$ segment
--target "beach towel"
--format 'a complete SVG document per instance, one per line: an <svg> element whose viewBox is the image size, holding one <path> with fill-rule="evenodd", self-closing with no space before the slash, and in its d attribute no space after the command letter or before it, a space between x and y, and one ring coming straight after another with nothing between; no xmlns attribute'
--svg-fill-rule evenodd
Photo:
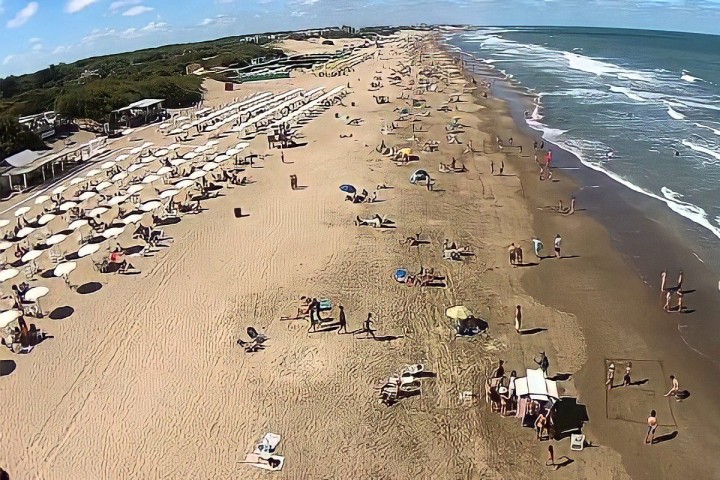
<svg viewBox="0 0 720 480"><path fill-rule="evenodd" d="M319 299L320 307L320 311L325 311L332 310L333 307L331 299Z"/></svg>
<svg viewBox="0 0 720 480"><path fill-rule="evenodd" d="M248 463L255 467L271 471L281 471L284 465L284 456L274 455L261 456L254 453L248 453L245 458L244 463ZM271 459L276 460L280 462L278 466L274 468L267 463L267 459Z"/></svg>

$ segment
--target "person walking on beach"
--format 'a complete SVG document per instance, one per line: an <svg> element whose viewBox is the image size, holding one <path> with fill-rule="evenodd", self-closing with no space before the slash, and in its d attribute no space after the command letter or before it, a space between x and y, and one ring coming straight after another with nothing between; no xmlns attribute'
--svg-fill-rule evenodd
<svg viewBox="0 0 720 480"><path fill-rule="evenodd" d="M606 379L606 385L609 392L613 387L615 370L615 366L614 363L610 363L607 374Z"/></svg>
<svg viewBox="0 0 720 480"><path fill-rule="evenodd" d="M339 317L338 324L339 322L339 327L337 332L338 334L343 333L347 334L348 333L347 329L347 325L346 316L343 305L340 305L339 308L340 312L339 313Z"/></svg>
<svg viewBox="0 0 720 480"><path fill-rule="evenodd" d="M310 303L309 308L309 316L310 326L308 332L312 331L313 332L317 332L317 326L320 322L319 319L319 315L317 315L319 303L316 298L313 298Z"/></svg>
<svg viewBox="0 0 720 480"><path fill-rule="evenodd" d="M669 312L670 310L670 305L672 297L672 291L667 291L665 297L665 303L663 307L663 311Z"/></svg>
<svg viewBox="0 0 720 480"><path fill-rule="evenodd" d="M284 150L281 150L281 161L284 165L286 163L285 160L284 154Z"/></svg>
<svg viewBox="0 0 720 480"><path fill-rule="evenodd" d="M666 270L663 270L661 273L661 284L660 289L661 297L661 299L664 291L665 293L666 286L666 282L667 274Z"/></svg>
<svg viewBox="0 0 720 480"><path fill-rule="evenodd" d="M645 440L645 444L654 444L654 438L658 423L657 420L657 415L655 410L652 410L647 420L648 428Z"/></svg>
<svg viewBox="0 0 720 480"><path fill-rule="evenodd" d="M499 172L500 175L503 175L504 169L504 161L501 161L501 164Z"/></svg>
<svg viewBox="0 0 720 480"><path fill-rule="evenodd" d="M538 260L542 260L541 251L543 250L544 246L542 242L542 241L537 238L533 237L532 240L534 252Z"/></svg>
<svg viewBox="0 0 720 480"><path fill-rule="evenodd" d="M683 273L682 269L679 273L676 290L679 291L680 291L682 287L683 277Z"/></svg>
<svg viewBox="0 0 720 480"><path fill-rule="evenodd" d="M376 338L374 332L374 331L371 326L373 322L372 319L372 313L368 313L367 319L365 320L364 325L363 332L368 334L369 335L374 339Z"/></svg>
<svg viewBox="0 0 720 480"><path fill-rule="evenodd" d="M670 379L672 385L670 389L664 396L666 397L673 396L677 396L677 395L679 391L679 383L677 379L674 375L670 375ZM682 399L676 399L676 401L680 401Z"/></svg>
<svg viewBox="0 0 720 480"><path fill-rule="evenodd" d="M494 163L491 159L491 175L494 175L495 173L494 167Z"/></svg>
<svg viewBox="0 0 720 480"><path fill-rule="evenodd" d="M522 320L522 315L521 306L517 304L516 308L515 319L515 329L518 334L521 334Z"/></svg>
<svg viewBox="0 0 720 480"><path fill-rule="evenodd" d="M491 378L500 378L504 377L505 370L504 365L504 360L499 360L498 365L498 366L493 372Z"/></svg>
<svg viewBox="0 0 720 480"><path fill-rule="evenodd" d="M554 245L555 257L557 258L561 258L561 245L562 239L560 235L561 234L557 234L554 241Z"/></svg>
<svg viewBox="0 0 720 480"><path fill-rule="evenodd" d="M625 373L623 378L623 382L622 386L625 387L631 385L631 376L632 362L628 362L625 369Z"/></svg>

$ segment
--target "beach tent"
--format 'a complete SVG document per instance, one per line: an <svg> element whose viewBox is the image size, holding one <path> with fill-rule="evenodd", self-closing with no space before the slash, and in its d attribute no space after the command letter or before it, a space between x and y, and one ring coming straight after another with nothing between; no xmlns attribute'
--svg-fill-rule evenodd
<svg viewBox="0 0 720 480"><path fill-rule="evenodd" d="M420 181L421 181L425 180L431 176L424 170L416 170L410 177L410 183L415 184Z"/></svg>
<svg viewBox="0 0 720 480"><path fill-rule="evenodd" d="M559 398L556 381L547 379L541 369L526 369L526 375L528 376L515 379L515 391L518 397L529 397L530 399L542 401L554 401Z"/></svg>

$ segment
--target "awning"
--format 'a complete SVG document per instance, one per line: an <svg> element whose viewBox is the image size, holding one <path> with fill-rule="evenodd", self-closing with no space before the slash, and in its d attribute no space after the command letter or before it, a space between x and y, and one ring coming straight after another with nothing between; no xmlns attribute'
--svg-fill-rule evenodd
<svg viewBox="0 0 720 480"><path fill-rule="evenodd" d="M22 151L5 159L8 164L14 167L23 167L29 165L35 161L36 159L40 157L41 153L25 149L27 150Z"/></svg>

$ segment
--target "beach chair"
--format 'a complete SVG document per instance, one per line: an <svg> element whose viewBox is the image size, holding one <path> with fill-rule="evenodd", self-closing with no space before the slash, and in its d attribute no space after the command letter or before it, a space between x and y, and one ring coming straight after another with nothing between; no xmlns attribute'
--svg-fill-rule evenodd
<svg viewBox="0 0 720 480"><path fill-rule="evenodd" d="M570 446L571 450L576 451L583 451L585 444L585 435L581 434L571 434L571 442Z"/></svg>

